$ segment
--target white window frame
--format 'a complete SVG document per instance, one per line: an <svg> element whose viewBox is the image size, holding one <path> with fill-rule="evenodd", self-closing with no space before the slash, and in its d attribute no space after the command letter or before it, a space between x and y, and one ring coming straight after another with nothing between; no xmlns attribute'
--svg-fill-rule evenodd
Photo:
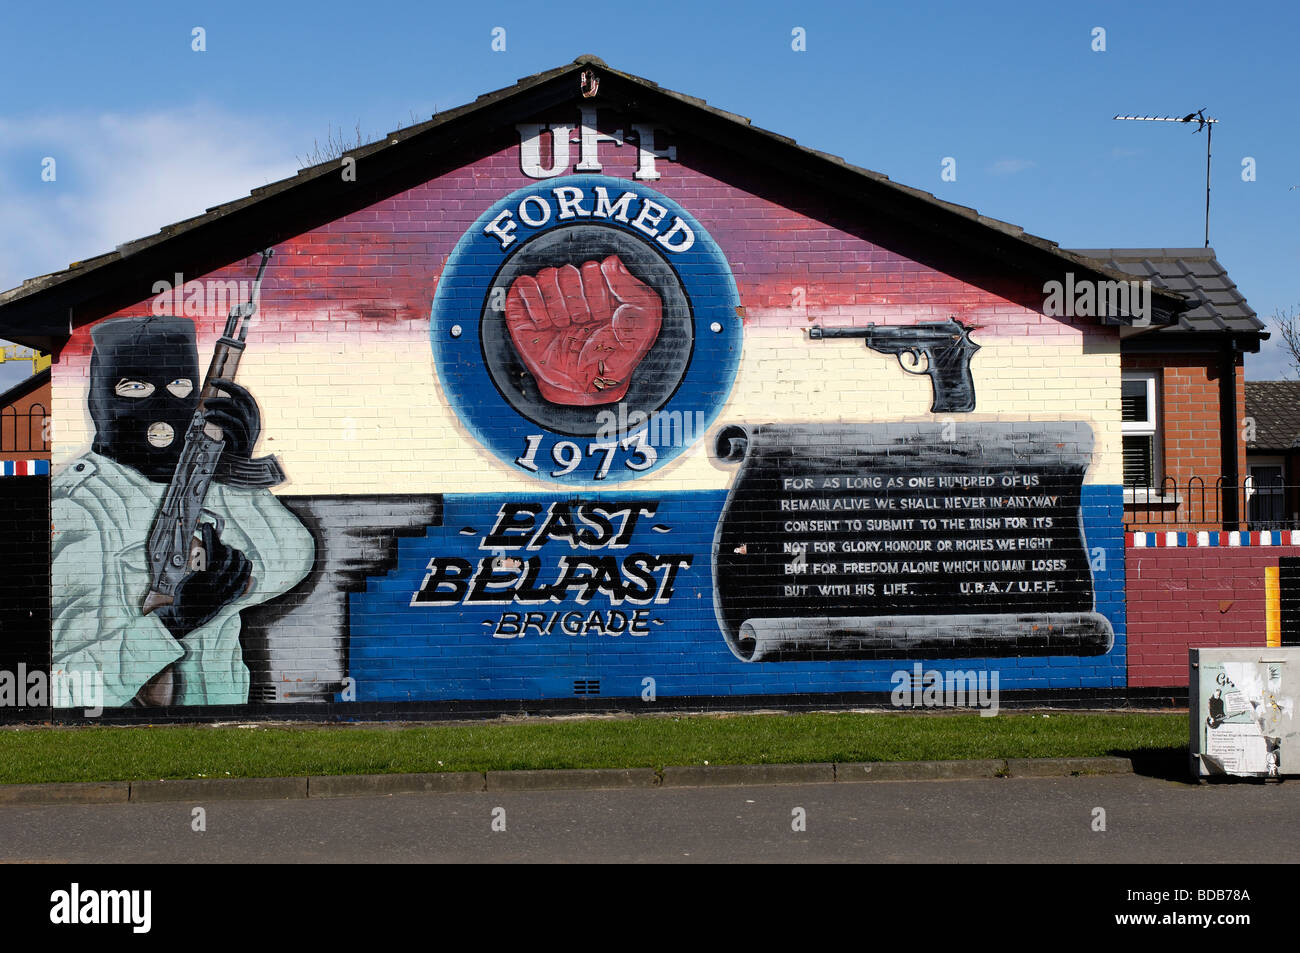
<svg viewBox="0 0 1300 953"><path fill-rule="evenodd" d="M1127 371L1121 373L1122 384L1138 381L1146 383L1147 401L1149 419L1145 421L1122 422L1122 432L1129 435L1155 435L1158 431L1158 390L1156 385L1157 377L1157 371Z"/></svg>
<svg viewBox="0 0 1300 953"><path fill-rule="evenodd" d="M1177 502L1176 492L1165 498L1161 493L1163 466L1160 423L1159 389L1158 384L1159 370L1134 370L1121 372L1121 401L1123 384L1137 381L1145 384L1148 418L1144 421L1121 421L1121 431L1124 436L1152 436L1152 486L1146 487L1125 486L1126 503L1152 503Z"/></svg>

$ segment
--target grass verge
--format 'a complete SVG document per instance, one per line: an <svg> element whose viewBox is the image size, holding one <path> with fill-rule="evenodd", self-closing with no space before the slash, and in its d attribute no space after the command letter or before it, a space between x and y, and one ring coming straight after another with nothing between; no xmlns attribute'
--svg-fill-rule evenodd
<svg viewBox="0 0 1300 953"><path fill-rule="evenodd" d="M666 765L948 760L953 759L1162 755L1186 748L1186 714L1002 714L997 717L878 713L810 713L545 720L403 727L300 725L100 727L49 727L0 730L0 783L288 776L562 768L660 768Z"/></svg>

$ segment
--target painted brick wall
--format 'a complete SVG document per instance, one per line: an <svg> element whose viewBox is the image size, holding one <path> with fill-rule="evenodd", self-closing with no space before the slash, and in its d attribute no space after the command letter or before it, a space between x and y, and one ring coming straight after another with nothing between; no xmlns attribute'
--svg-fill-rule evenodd
<svg viewBox="0 0 1300 953"><path fill-rule="evenodd" d="M2 476L0 480L0 501L5 517L0 539L0 566L4 566L3 587L0 591L0 720L8 715L44 717L47 713L40 711L49 701L47 676L50 662L49 540L50 510L48 476Z"/></svg>
<svg viewBox="0 0 1300 953"><path fill-rule="evenodd" d="M981 329L972 368L983 377L978 414L1088 420L1100 449L1088 482L1119 483L1119 396L1113 385L1119 362L1118 336L1085 318L1048 318L1024 305L1043 298L1039 287L985 276L977 286L889 249L907 238L868 222L844 221L836 209L769 179L754 176L709 146L683 143L678 152L693 162L661 163L656 188L698 215L730 262L745 314L744 362L728 406L735 416L791 419L810 412L849 420L924 416L930 392L926 378L901 374L890 358L865 354L861 341L826 341L815 348L796 347L810 323L910 323L956 317ZM482 471L453 414L441 400L429 355L429 307L443 265L460 237L486 207L509 191L535 183L521 173L517 145L280 245L263 290L257 347L250 347L240 373L261 404L268 444L293 470L295 490L305 492L426 491L429 472L438 472L444 491L501 490L525 485L515 473ZM78 328L54 370L56 418L63 429L53 455L56 466L73 457L94 432L85 404L91 334ZM702 445L685 455L669 485L678 488L719 485ZM225 319L224 309L197 316L201 351L206 354ZM604 172L631 180L637 160L630 150L610 150ZM207 285L249 278L249 264L238 267L195 278ZM933 248L936 259L956 271L969 263ZM144 302L119 314L147 314L153 302ZM368 466L338 466L339 459L367 462Z"/></svg>
<svg viewBox="0 0 1300 953"><path fill-rule="evenodd" d="M1188 685L1188 648L1266 645L1266 608L1265 569L1278 567L1279 557L1295 555L1295 547L1282 546L1183 546L1150 548L1130 547L1126 550L1126 586L1129 633L1128 682L1133 687L1167 687Z"/></svg>
<svg viewBox="0 0 1300 953"><path fill-rule="evenodd" d="M99 668L113 706L133 699L185 705L302 701L427 701L571 697L583 681L601 681L600 694L637 699L648 676L667 694L698 697L887 690L917 643L934 665L1000 671L1002 688L1122 687L1125 677L1118 336L1115 329L1041 314L1041 286L984 273L991 269L865 216L856 217L709 144L677 136L677 161L659 160L660 179L636 183L636 149L606 147L601 179L526 177L513 129L462 167L276 246L239 376L260 408L259 454L276 453L288 478L269 492L219 485L211 505L227 515L220 539L249 557L254 585L182 637L138 607L149 583L145 542L163 487L87 451L96 430L89 411L91 334L112 319L153 314L148 300L76 332L54 368L54 665ZM584 468L599 460L597 443L557 424L529 444L506 380L484 377L494 346L478 316L495 274L510 262L486 240L482 217L516 189L593 188L599 181L678 208L695 226L697 243L675 260L650 243L686 287L695 348L663 405L699 415L704 429L657 451L660 463L641 472L636 445L612 449L613 474L566 479L567 443ZM886 474L988 480L986 492L924 481L894 501L959 496L994 527L952 529L1005 549L1004 569L971 571L967 600L924 594L957 591L956 573L926 569L935 552L873 572L837 538L844 595L749 597L749 580L818 571L814 551L791 551L784 493L804 474L816 472L827 506L868 506L838 482ZM932 384L855 339L811 339L811 324L904 327L954 318L974 330L974 411L931 414ZM225 318L225 306L187 307L167 311L195 322L202 368ZM1037 497L1065 511L1031 531L1003 515ZM250 260L198 279L200 292L252 277ZM152 357L168 379L192 373L173 348ZM943 535L911 527L871 538L924 544ZM572 264L602 255L598 230L584 235ZM1019 625L1035 652L996 642ZM1042 460L1041 473L1017 464L1027 446ZM757 495L728 510L747 479ZM558 574L568 585L528 601ZM626 220L616 231L645 243ZM930 462L906 469L917 452Z"/></svg>

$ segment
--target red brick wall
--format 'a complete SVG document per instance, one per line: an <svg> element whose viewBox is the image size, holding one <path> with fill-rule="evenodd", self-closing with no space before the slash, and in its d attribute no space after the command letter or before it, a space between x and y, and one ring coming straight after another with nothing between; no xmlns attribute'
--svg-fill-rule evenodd
<svg viewBox="0 0 1300 953"><path fill-rule="evenodd" d="M48 381L34 391L0 409L0 460L50 459L50 452L44 440L45 422L51 411L51 385Z"/></svg>
<svg viewBox="0 0 1300 953"><path fill-rule="evenodd" d="M1161 450L1162 455L1160 477L1175 480L1183 501L1177 508L1128 504L1125 509L1126 527L1129 531L1156 530L1177 524L1180 529L1222 529L1222 506L1214 492L1217 480L1224 475L1221 408L1221 377L1224 363L1220 354L1123 355L1122 370L1158 370ZM1246 474L1246 452L1240 426L1245 414L1245 398L1243 358L1236 356L1236 428L1231 436L1236 445L1239 482ZM1195 483L1195 492L1186 492L1194 477L1204 482L1204 493L1200 492L1201 483Z"/></svg>
<svg viewBox="0 0 1300 953"><path fill-rule="evenodd" d="M1296 547L1212 547L1126 548L1126 585L1128 632L1128 684L1135 687L1166 687L1187 685L1188 648L1216 646L1264 646L1266 641L1265 592L1265 567L1277 566L1279 557L1297 555Z"/></svg>

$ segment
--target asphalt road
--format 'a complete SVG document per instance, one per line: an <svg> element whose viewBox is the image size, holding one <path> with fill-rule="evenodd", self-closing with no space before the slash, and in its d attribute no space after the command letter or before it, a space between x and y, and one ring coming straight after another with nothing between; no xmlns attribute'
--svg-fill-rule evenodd
<svg viewBox="0 0 1300 953"><path fill-rule="evenodd" d="M510 792L269 801L0 807L0 862L225 863L270 862L905 862L1127 863L1300 862L1300 838L1293 836L1300 811L1300 783L1194 785L1133 775L911 782L888 782L603 791ZM203 807L206 831L194 831L194 807ZM1104 809L1105 831L1095 830L1095 807ZM806 830L795 831L796 808L802 808Z"/></svg>

